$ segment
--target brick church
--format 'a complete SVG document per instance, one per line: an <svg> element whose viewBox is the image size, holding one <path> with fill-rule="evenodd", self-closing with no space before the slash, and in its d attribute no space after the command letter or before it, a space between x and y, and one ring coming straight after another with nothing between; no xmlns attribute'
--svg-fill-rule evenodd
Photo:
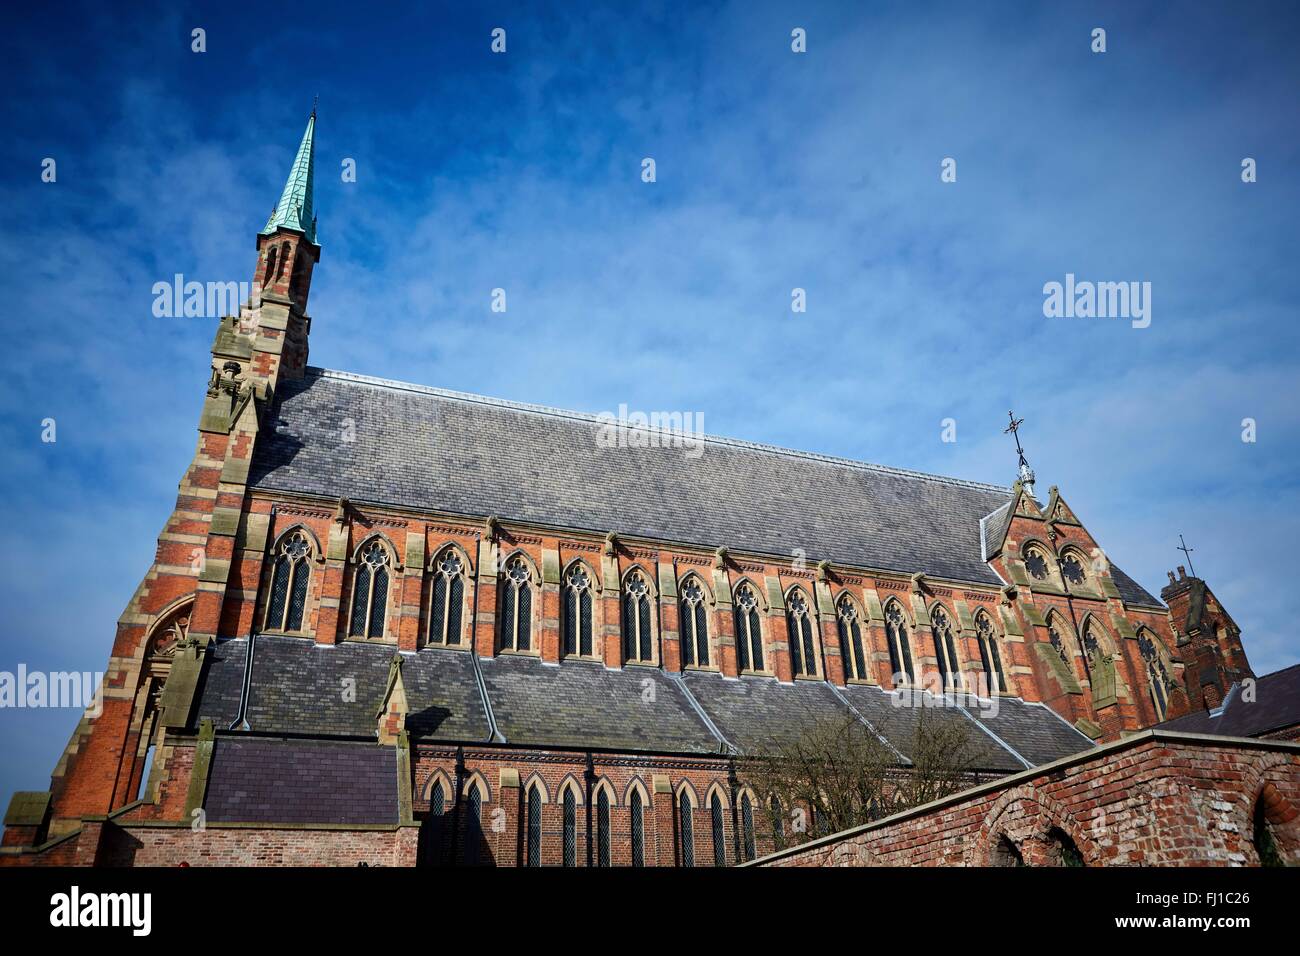
<svg viewBox="0 0 1300 956"><path fill-rule="evenodd" d="M912 814L905 823L964 856L887 857L885 844L835 857L836 861L1049 862L1049 831L1066 830L1086 862L1171 862L1160 846L1111 840L1081 820L1069 793L1051 794L1035 780L1094 785L1203 752L1233 763L1241 793L1224 797L1242 817L1235 843L1205 841L1207 861L1252 863L1252 826L1274 826L1283 854L1293 853L1300 759L1293 679L1268 727L1244 725L1225 738L1207 724L1256 684L1235 623L1204 582L1179 570L1158 598L1120 570L1056 487L1039 496L1027 465L1009 488L720 438L703 438L699 456L649 440L608 448L597 417L309 366L311 280L321 254L313 208L314 112L275 210L259 234L251 300L217 327L195 449L150 567L117 623L98 712L81 718L44 791L16 793L8 808L0 864L197 865L210 864L707 866L749 863L782 847L784 822L746 780L746 757L826 720L855 720L890 746L907 773L908 724L924 701L942 719L967 723L981 745L970 783L983 802L970 831L948 840L938 814Z"/></svg>

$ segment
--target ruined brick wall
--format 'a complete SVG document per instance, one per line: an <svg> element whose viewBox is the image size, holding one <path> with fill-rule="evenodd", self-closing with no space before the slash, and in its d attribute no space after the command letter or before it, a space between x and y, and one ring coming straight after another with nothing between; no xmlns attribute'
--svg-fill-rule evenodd
<svg viewBox="0 0 1300 956"><path fill-rule="evenodd" d="M902 815L760 861L763 866L956 866L1009 865L1014 851L1029 866L1062 863L1062 834L1076 847L1085 865L1258 865L1259 857L1254 845L1256 812L1263 812L1283 860L1300 864L1300 745L1251 743L1229 739L1148 732L1080 758L1071 758L944 801L923 811Z"/></svg>

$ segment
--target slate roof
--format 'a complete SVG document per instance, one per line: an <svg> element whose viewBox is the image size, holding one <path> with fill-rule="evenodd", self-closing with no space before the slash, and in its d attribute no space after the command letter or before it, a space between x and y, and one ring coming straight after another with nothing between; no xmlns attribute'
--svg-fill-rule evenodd
<svg viewBox="0 0 1300 956"><path fill-rule="evenodd" d="M310 368L304 379L281 384L273 427L260 437L249 481L254 487L525 521L765 553L789 554L798 547L817 559L993 585L1000 582L980 558L979 519L1007 500L1010 489L711 437L697 458L681 447L600 447L597 417ZM355 442L339 440L343 419L354 422Z"/></svg>
<svg viewBox="0 0 1300 956"><path fill-rule="evenodd" d="M1241 684L1234 684L1225 697L1223 706L1216 711L1198 711L1156 725L1161 729L1183 732L1242 737L1255 737L1300 724L1300 664L1257 678L1252 700L1244 700Z"/></svg>
<svg viewBox="0 0 1300 956"><path fill-rule="evenodd" d="M215 742L204 805L209 822L376 824L398 822L398 780L395 749L365 742L287 740L257 737L237 738L218 736Z"/></svg>
<svg viewBox="0 0 1300 956"><path fill-rule="evenodd" d="M753 753L772 749L797 739L808 727L821 721L842 720L851 714L827 683L820 681L796 681L791 684L781 684L775 678L752 676L725 678L718 674L687 671L681 679L729 744L743 752Z"/></svg>
<svg viewBox="0 0 1300 956"><path fill-rule="evenodd" d="M510 744L685 753L720 753L722 746L676 681L658 668L629 666L620 670L607 669L601 662L573 661L554 666L531 657L505 655L479 661L498 730Z"/></svg>
<svg viewBox="0 0 1300 956"><path fill-rule="evenodd" d="M1002 583L983 558L984 539L998 529L982 527L981 518L1009 521L1009 488L704 435L701 455L682 447L605 447L598 441L603 422L596 416L309 367L303 379L281 383L271 427L259 437L250 475L251 487L431 510L508 519L768 554L791 554L798 548L814 559L989 585ZM1115 568L1116 584L1126 601L1158 607L1160 602ZM343 421L350 420L353 440L342 441Z"/></svg>
<svg viewBox="0 0 1300 956"><path fill-rule="evenodd" d="M606 668L601 662L568 661L556 666L528 656L505 655L477 661L483 681L480 690L472 652L430 647L403 657L402 673L410 707L407 726L415 740L486 744L493 739L513 745L689 754L753 753L792 741L814 722L841 720L857 713L906 760L916 731L916 708L895 706L896 696L871 685L835 688L823 681L782 682L766 677L727 678L712 672L690 671L678 676L653 667ZM320 738L372 738L394 648L354 641L327 648L301 638L260 634L256 642L246 717L252 732ZM981 717L983 708L972 705L966 709L993 734L982 749L978 769L1011 772L1061 757L1092 745L1047 707L1000 697L997 717ZM193 721L210 717L221 732L237 720L248 640L229 640L212 646ZM935 719L968 719L960 708L948 705L933 709Z"/></svg>
<svg viewBox="0 0 1300 956"><path fill-rule="evenodd" d="M257 638L246 718L254 732L332 736L374 736L376 718L395 648L349 641L335 646L321 646L309 639L262 635ZM407 728L417 736L438 740L488 740L490 729L469 652L429 648L404 657L403 673L410 709ZM211 717L218 730L228 728L236 718L248 640L220 642L213 648L195 717Z"/></svg>
<svg viewBox="0 0 1300 956"><path fill-rule="evenodd" d="M987 729L1024 759L1029 766L1041 765L1093 747L1093 741L1069 724L1048 706L1016 698L1000 697L995 700L983 700L967 703L964 708L974 717L977 724Z"/></svg>
<svg viewBox="0 0 1300 956"><path fill-rule="evenodd" d="M885 691L879 687L863 685L850 685L841 690L855 710L898 751L911 761L915 755L914 748L923 706L925 719L939 721L959 721L968 726L971 733L970 740L976 769L1012 773L1025 769L1027 764L979 728L978 721L972 723L963 709L950 700L943 701L928 694L901 694Z"/></svg>

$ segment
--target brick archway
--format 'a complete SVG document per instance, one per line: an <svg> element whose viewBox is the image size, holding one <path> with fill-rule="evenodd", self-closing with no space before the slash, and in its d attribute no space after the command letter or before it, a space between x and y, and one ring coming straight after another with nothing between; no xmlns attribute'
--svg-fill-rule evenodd
<svg viewBox="0 0 1300 956"><path fill-rule="evenodd" d="M1066 834L1078 849L1086 866L1100 865L1100 857L1093 841L1086 839L1076 822L1058 802L1028 784L1006 792L996 800L982 822L977 835L966 855L965 865L981 867L994 865L1000 839L1005 836L1017 849L1027 865L1050 865L1050 830L1057 829Z"/></svg>
<svg viewBox="0 0 1300 956"><path fill-rule="evenodd" d="M1258 865L1258 836L1255 831L1257 810L1261 809L1272 833L1278 853L1288 865L1300 864L1300 790L1294 779L1296 766L1299 761L1294 758L1261 763L1244 773L1242 792L1248 799L1239 803L1233 814L1245 838L1242 849L1253 865Z"/></svg>

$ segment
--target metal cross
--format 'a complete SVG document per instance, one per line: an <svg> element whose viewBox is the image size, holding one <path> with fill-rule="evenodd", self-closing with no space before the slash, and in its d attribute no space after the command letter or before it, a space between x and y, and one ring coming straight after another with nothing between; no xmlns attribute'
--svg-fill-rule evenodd
<svg viewBox="0 0 1300 956"><path fill-rule="evenodd" d="M1190 558L1190 554L1196 549L1186 546L1182 533L1180 533L1180 546L1178 550L1183 551L1187 561L1188 569L1193 577L1195 577L1194 567Z"/></svg>
<svg viewBox="0 0 1300 956"><path fill-rule="evenodd" d="M1009 410L1008 414L1010 422L1008 428L1004 429L1004 433L1011 433L1015 440L1017 450L1021 464L1026 464L1023 449L1019 440L1018 433L1019 428L1024 422L1024 418L1016 419L1013 412Z"/></svg>

